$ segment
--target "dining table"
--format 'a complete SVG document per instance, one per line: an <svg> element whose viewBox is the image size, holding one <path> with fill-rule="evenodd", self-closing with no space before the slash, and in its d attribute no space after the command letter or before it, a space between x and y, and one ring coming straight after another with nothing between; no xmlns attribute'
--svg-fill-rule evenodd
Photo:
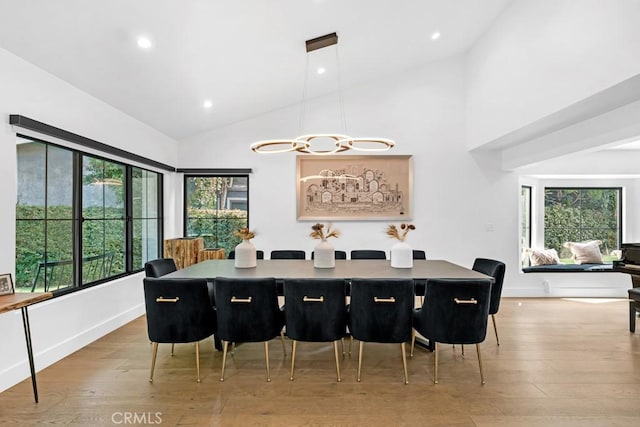
<svg viewBox="0 0 640 427"><path fill-rule="evenodd" d="M439 278L464 279L489 279L493 281L491 277L445 260L414 260L412 268L392 268L389 260L335 260L335 268L314 268L314 260L302 260L279 259L275 260L258 260L255 268L236 268L233 260L210 260L201 262L168 274L165 278L196 278L213 280L217 277L240 278L261 278L272 277L279 280L310 278L341 278L347 280L355 278L406 278L416 280L423 280Z"/></svg>
<svg viewBox="0 0 640 427"><path fill-rule="evenodd" d="M350 279L359 278L384 279L404 278L414 280L417 289L424 291L424 283L429 279L484 279L494 281L493 277L485 275L466 267L444 260L414 260L412 268L392 268L389 260L374 259L368 260L336 260L334 268L315 268L313 260L271 259L267 260L258 260L255 268L236 268L233 260L209 260L194 264L163 276L163 278L188 279L206 279L213 282L216 277L237 278L275 278L280 284L288 279L320 279L324 278L343 279L348 283ZM416 338L416 344L433 352L434 344L425 339ZM282 286L280 286L280 291L282 295ZM220 347L217 342L216 348Z"/></svg>

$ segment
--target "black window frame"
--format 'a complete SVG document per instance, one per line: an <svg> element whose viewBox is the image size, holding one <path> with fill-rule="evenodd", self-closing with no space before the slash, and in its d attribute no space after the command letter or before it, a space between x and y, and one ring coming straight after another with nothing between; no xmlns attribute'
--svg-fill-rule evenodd
<svg viewBox="0 0 640 427"><path fill-rule="evenodd" d="M188 235L188 223L189 219L187 202L188 182L189 178L245 178L247 187L246 194L247 194L246 205L246 227L250 228L250 177L251 169L178 169L178 172L183 172L183 236L188 237L196 237Z"/></svg>
<svg viewBox="0 0 640 427"><path fill-rule="evenodd" d="M131 172L134 168L157 174L158 183L157 188L157 219L158 223L157 250L161 258L163 252L164 230L164 174L160 172L111 158L102 155L73 148L46 140L42 138L17 132L16 137L69 151L73 154L73 199L72 203L73 219L73 234L72 238L73 252L72 260L74 276L72 285L63 289L50 290L54 297L64 295L85 289L138 273L144 270L145 267L133 268L133 221L132 217L133 199ZM82 156L89 157L124 166L124 184L125 204L124 209L125 233L124 250L125 254L124 267L124 272L82 284L82 225L83 221L82 212ZM45 169L45 180L48 173Z"/></svg>
<svg viewBox="0 0 640 427"><path fill-rule="evenodd" d="M617 238L620 245L623 243L623 230L624 226L623 209L623 186L604 186L600 187L594 186L589 186L585 187L581 186L545 186L543 190L543 212L542 223L544 227L543 243L546 248L546 224L545 226L546 218L547 190L557 191L558 190L615 190L618 194L618 204L617 208L618 222Z"/></svg>

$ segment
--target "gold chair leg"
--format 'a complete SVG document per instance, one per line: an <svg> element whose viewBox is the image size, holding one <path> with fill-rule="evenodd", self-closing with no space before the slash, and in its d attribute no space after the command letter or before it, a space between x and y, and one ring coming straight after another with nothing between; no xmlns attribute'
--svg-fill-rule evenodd
<svg viewBox="0 0 640 427"><path fill-rule="evenodd" d="M234 341L232 344L232 351L231 349L232 356L235 356L236 348L236 344Z"/></svg>
<svg viewBox="0 0 640 427"><path fill-rule="evenodd" d="M434 351L434 384L438 384L438 346L439 348L438 342L435 342Z"/></svg>
<svg viewBox="0 0 640 427"><path fill-rule="evenodd" d="M495 334L498 347L500 345L499 340L496 323L495 317L496 316L492 314L491 316L493 324Z"/></svg>
<svg viewBox="0 0 640 427"><path fill-rule="evenodd" d="M415 329L413 330L412 331L411 345L410 350L410 358L413 358L414 352L415 343L416 337L416 333Z"/></svg>
<svg viewBox="0 0 640 427"><path fill-rule="evenodd" d="M477 351L478 359L479 366L481 379L481 384L483 384L484 386L485 382L483 372L482 362L480 348L478 343L476 343L476 347Z"/></svg>
<svg viewBox="0 0 640 427"><path fill-rule="evenodd" d="M363 347L363 341L360 341L359 348L358 361L357 380L359 383L361 380L361 367L362 363Z"/></svg>
<svg viewBox="0 0 640 427"><path fill-rule="evenodd" d="M405 344L404 342L400 344L401 346L402 358L404 373L405 380L405 384L408 384L408 373L407 368L406 353Z"/></svg>
<svg viewBox="0 0 640 427"><path fill-rule="evenodd" d="M267 382L271 382L270 373L269 360L269 356L268 341L266 341L264 342L265 352L266 366L267 376Z"/></svg>
<svg viewBox="0 0 640 427"><path fill-rule="evenodd" d="M175 343L172 343L171 348L171 355L173 358L174 354L174 349Z"/></svg>
<svg viewBox="0 0 640 427"><path fill-rule="evenodd" d="M153 383L153 377L156 359L157 354L158 344L157 342L153 342L152 357L152 361L150 373L150 377L149 381Z"/></svg>
<svg viewBox="0 0 640 427"><path fill-rule="evenodd" d="M200 383L200 372L199 353L199 342L196 342L195 344L196 356L196 364L197 378L197 382Z"/></svg>
<svg viewBox="0 0 640 427"><path fill-rule="evenodd" d="M341 341L341 347L343 359L345 356L345 345L344 338L342 338Z"/></svg>
<svg viewBox="0 0 640 427"><path fill-rule="evenodd" d="M341 382L340 370L339 365L339 359L338 344L337 346L338 341L334 341L334 349L336 368L337 378L337 382Z"/></svg>
<svg viewBox="0 0 640 427"><path fill-rule="evenodd" d="M285 358L286 356L286 349L285 342L284 331L282 330L281 329L280 334L283 351L283 354Z"/></svg>
<svg viewBox="0 0 640 427"><path fill-rule="evenodd" d="M294 372L295 358L296 354L297 342L296 340L292 340L292 355L291 364L290 381L293 381L294 379Z"/></svg>
<svg viewBox="0 0 640 427"><path fill-rule="evenodd" d="M220 381L223 382L224 380L224 376L226 361L226 359L229 341L223 341L223 356L222 365L221 376Z"/></svg>
<svg viewBox="0 0 640 427"><path fill-rule="evenodd" d="M349 347L348 351L348 355L351 356L352 353L351 348L352 350L353 336L350 336Z"/></svg>

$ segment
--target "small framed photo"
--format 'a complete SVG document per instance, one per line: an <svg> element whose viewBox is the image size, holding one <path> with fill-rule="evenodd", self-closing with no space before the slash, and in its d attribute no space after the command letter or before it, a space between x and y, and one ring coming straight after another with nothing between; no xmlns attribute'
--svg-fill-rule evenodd
<svg viewBox="0 0 640 427"><path fill-rule="evenodd" d="M14 294L14 290L12 278L11 274L0 274L0 295L5 295Z"/></svg>

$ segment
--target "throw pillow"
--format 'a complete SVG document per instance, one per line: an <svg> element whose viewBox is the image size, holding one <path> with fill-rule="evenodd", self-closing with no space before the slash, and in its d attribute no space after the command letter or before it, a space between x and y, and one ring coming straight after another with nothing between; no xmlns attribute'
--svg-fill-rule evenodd
<svg viewBox="0 0 640 427"><path fill-rule="evenodd" d="M599 247L602 242L599 240L591 240L593 241L579 242L567 242L563 245L571 250L572 256L576 264L586 264L590 263L599 264L603 263L601 253Z"/></svg>
<svg viewBox="0 0 640 427"><path fill-rule="evenodd" d="M554 249L543 249L545 250L528 249L527 251L529 255L530 263L531 266L546 265L559 264L559 257L557 251Z"/></svg>

